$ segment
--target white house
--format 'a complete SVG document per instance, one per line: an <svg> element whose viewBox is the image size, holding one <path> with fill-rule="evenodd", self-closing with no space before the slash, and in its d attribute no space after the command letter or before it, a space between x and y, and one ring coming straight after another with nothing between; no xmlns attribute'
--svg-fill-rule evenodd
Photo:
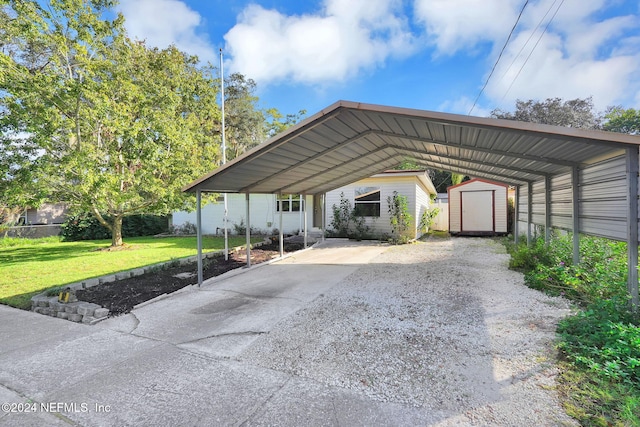
<svg viewBox="0 0 640 427"><path fill-rule="evenodd" d="M329 229L332 219L332 205L339 205L341 194L359 211L374 234L391 234L390 220L387 210L387 197L392 195L394 190L407 197L409 208L414 219L411 236L419 237L420 233L416 228L422 213L430 209L431 195L437 193L425 171L388 171L326 193L326 215L324 225ZM279 229L280 219L280 212L282 208L282 232L290 234L296 234L304 230L305 221L304 216L306 212L308 231L320 231L323 225L321 195L302 197L298 195L250 194L250 222L253 230L270 234ZM220 196L217 203L206 204L202 210L202 228L204 234L223 234L224 205ZM229 226L230 233L235 233L234 226L246 226L246 196L242 194L229 194L227 199ZM181 226L188 222L196 224L196 213L180 211L173 214L172 219L173 226Z"/></svg>
<svg viewBox="0 0 640 427"><path fill-rule="evenodd" d="M337 189L327 193L326 197L327 209L327 225L333 220L332 205L340 205L341 193L365 219L366 224L374 234L391 235L392 231L389 217L387 198L393 196L393 192L406 196L410 213L413 218L411 226L410 237L417 238L422 234L418 228L419 222L423 213L431 209L431 195L437 195L436 191L426 171L388 171Z"/></svg>

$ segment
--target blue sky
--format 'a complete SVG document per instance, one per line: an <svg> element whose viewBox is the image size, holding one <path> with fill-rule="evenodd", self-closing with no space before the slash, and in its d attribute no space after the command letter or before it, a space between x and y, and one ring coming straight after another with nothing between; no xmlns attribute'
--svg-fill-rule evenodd
<svg viewBox="0 0 640 427"><path fill-rule="evenodd" d="M621 105L626 108L640 108L640 2L634 0L445 0L122 0L118 9L124 14L129 34L154 46L164 47L170 44L217 65L219 48L224 49L225 73L239 72L256 81L262 109L274 107L286 115L304 109L310 115L340 99L369 103L465 114L469 113L501 51L525 3L524 11L489 82L472 111L472 115L487 116L495 107L512 111L516 99L581 98L592 96L597 109L603 110L610 105Z"/></svg>

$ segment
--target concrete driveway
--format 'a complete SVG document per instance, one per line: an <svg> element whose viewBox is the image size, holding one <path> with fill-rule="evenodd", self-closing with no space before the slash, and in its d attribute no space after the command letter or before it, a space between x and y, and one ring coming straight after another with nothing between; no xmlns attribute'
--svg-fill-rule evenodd
<svg viewBox="0 0 640 427"><path fill-rule="evenodd" d="M5 404L0 413L0 425L15 426L82 426L235 425L395 425L404 420L411 425L413 411L397 404L376 402L356 393L236 361L234 357L263 334L268 334L278 322L309 303L388 248L388 246L333 240L270 265L260 265L205 282L202 288L192 287L137 309L129 314L89 326L0 306L0 402Z"/></svg>
<svg viewBox="0 0 640 427"><path fill-rule="evenodd" d="M524 287L521 274L507 270L508 256L501 245L486 239L451 239L394 247L379 244L330 241L277 262L234 271L135 309L132 313L89 326L0 306L0 426L334 426L464 426L577 425L563 412L555 393L554 349L555 323L569 312L567 302Z"/></svg>

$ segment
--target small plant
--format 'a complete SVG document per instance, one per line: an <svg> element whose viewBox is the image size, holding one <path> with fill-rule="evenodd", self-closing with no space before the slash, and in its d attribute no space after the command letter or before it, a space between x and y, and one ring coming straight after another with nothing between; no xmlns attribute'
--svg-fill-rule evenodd
<svg viewBox="0 0 640 427"><path fill-rule="evenodd" d="M247 230L245 223L243 218L241 218L240 223L233 223L234 233L234 234L239 235L245 235ZM257 235L259 231L253 227L251 227L249 231L251 235Z"/></svg>
<svg viewBox="0 0 640 427"><path fill-rule="evenodd" d="M346 237L361 240L370 236L370 228L367 224L364 216L358 214L356 208L352 206L350 201L341 192L339 206L333 205L332 208L333 217L330 225L332 228L331 236L336 237Z"/></svg>
<svg viewBox="0 0 640 427"><path fill-rule="evenodd" d="M197 226L194 224L188 221L184 223L176 226L171 226L169 230L171 234L178 235L192 235L197 234Z"/></svg>
<svg viewBox="0 0 640 427"><path fill-rule="evenodd" d="M422 213L418 227L421 233L426 233L433 224L436 217L440 211L439 207L430 210L426 210Z"/></svg>
<svg viewBox="0 0 640 427"><path fill-rule="evenodd" d="M362 216L356 215L356 210L354 209L351 214L351 221L354 225L354 232L350 233L349 237L352 237L358 240L364 239L368 236L370 231L370 227L366 223L366 219Z"/></svg>
<svg viewBox="0 0 640 427"><path fill-rule="evenodd" d="M397 191L394 191L392 196L387 196L388 212L390 216L390 223L393 235L393 241L396 243L405 243L409 241L408 231L413 218L409 211L407 197L398 193Z"/></svg>
<svg viewBox="0 0 640 427"><path fill-rule="evenodd" d="M333 217L330 225L335 233L336 237L347 237L349 234L349 230L352 218L354 217L351 202L345 197L344 192L341 192L339 206L332 205L332 209Z"/></svg>

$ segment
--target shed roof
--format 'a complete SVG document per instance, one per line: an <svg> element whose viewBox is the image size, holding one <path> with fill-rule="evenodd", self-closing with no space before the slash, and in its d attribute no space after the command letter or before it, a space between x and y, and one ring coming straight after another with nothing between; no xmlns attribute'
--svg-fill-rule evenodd
<svg viewBox="0 0 640 427"><path fill-rule="evenodd" d="M473 117L436 112L343 101L339 101L188 185L184 191L272 193L291 193L314 194L326 192L395 167L407 158L424 167L439 169L516 185L526 184L570 171L573 166L582 167L624 154L625 146L640 145L640 137L630 135L599 131L593 131L488 118Z"/></svg>
<svg viewBox="0 0 640 427"><path fill-rule="evenodd" d="M481 182L489 184L496 186L504 187L508 187L506 184L485 179L481 178L475 178L468 180L455 185L452 185L448 187L447 188L448 191L471 184L475 183L476 182Z"/></svg>

